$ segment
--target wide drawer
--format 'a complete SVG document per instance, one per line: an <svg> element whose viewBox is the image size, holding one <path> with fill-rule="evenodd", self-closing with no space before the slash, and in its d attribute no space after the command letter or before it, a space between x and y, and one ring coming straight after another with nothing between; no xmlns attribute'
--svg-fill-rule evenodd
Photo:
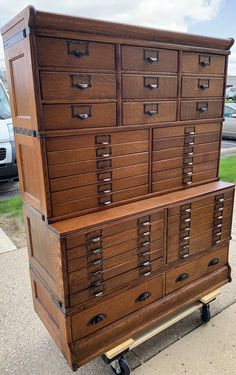
<svg viewBox="0 0 236 375"><path fill-rule="evenodd" d="M116 103L95 103L97 104L92 103L88 104L44 104L43 109L44 129L46 130L79 129L84 128L114 126L116 125Z"/></svg>
<svg viewBox="0 0 236 375"><path fill-rule="evenodd" d="M93 42L77 39L67 39L44 37L36 37L37 50L38 56L38 62L40 66L85 68L92 69L102 69L115 70L114 44Z"/></svg>
<svg viewBox="0 0 236 375"><path fill-rule="evenodd" d="M168 50L162 49L157 49L146 47L122 46L121 52L122 56L122 70L127 71L139 71L162 72L170 72L172 73L177 72L177 51Z"/></svg>
<svg viewBox="0 0 236 375"><path fill-rule="evenodd" d="M134 75L122 75L122 97L125 99L140 99L138 98L144 99L175 98L177 95L177 76L164 76Z"/></svg>
<svg viewBox="0 0 236 375"><path fill-rule="evenodd" d="M199 53L183 52L182 59L182 72L185 73L208 74L217 74L224 75L225 67L225 56L209 54Z"/></svg>
<svg viewBox="0 0 236 375"><path fill-rule="evenodd" d="M124 273L114 277L104 282L98 278L96 284L92 285L88 288L77 292L70 295L70 302L72 306L76 304L80 304L86 301L93 299L95 303L99 302L104 296L115 291L125 287L125 286L130 287L131 285L135 285L135 282L140 281L144 281L148 278L154 274L163 267L164 263L164 259L160 258L147 265L136 268Z"/></svg>
<svg viewBox="0 0 236 375"><path fill-rule="evenodd" d="M191 187L191 185L196 183L209 181L210 180L217 180L217 170L212 170L208 171L198 173L194 174L193 174L189 184L188 183L184 183L183 177L174 178L170 179L166 179L162 181L152 183L152 192L168 191L172 189L183 188ZM158 180L158 174L154 174L153 181Z"/></svg>
<svg viewBox="0 0 236 375"><path fill-rule="evenodd" d="M99 195L78 200L74 200L69 202L54 204L52 208L53 214L55 216L61 216L73 212L77 212L97 208L107 207L113 203L119 202L128 199L139 197L148 194L148 185L144 185L142 186L134 187L125 190L109 192L110 193L102 193Z"/></svg>
<svg viewBox="0 0 236 375"><path fill-rule="evenodd" d="M184 155L193 154L193 155L210 152L218 151L219 149L219 143L217 142L199 144L196 142L195 146L180 147L165 149L157 151L154 151L152 155L152 160L155 161L168 159L179 158L183 158Z"/></svg>
<svg viewBox="0 0 236 375"><path fill-rule="evenodd" d="M186 136L192 136L190 135L196 136L204 134L205 138L206 137L208 133L216 133L220 132L221 128L221 123L206 123L204 124L198 124L182 126L172 126L163 128L159 128L153 129L153 138L156 140L164 138L171 138Z"/></svg>
<svg viewBox="0 0 236 375"><path fill-rule="evenodd" d="M105 301L87 310L81 312L72 316L71 315L72 335L72 339L75 341L111 323L115 320L119 319L128 314L139 309L148 304L157 300L163 296L163 277L160 275L140 285L112 298L108 301Z"/></svg>
<svg viewBox="0 0 236 375"><path fill-rule="evenodd" d="M41 87L41 95L43 100L70 100L91 99L116 99L116 74L83 73L67 72L49 72L41 71L40 75Z"/></svg>
<svg viewBox="0 0 236 375"><path fill-rule="evenodd" d="M165 101L163 102L127 102L123 103L123 125L147 124L163 122L167 122L176 121L176 114L177 108L176 101Z"/></svg>
<svg viewBox="0 0 236 375"><path fill-rule="evenodd" d="M124 179L132 177L135 177L148 174L148 164L147 163L133 166L129 166L129 168L125 167L115 169L106 171L86 173L72 176L56 178L50 180L50 188L52 192L57 191L68 189L71 189L75 187L86 186L86 185L99 183L99 184L108 182L120 179Z"/></svg>
<svg viewBox="0 0 236 375"><path fill-rule="evenodd" d="M219 146L219 141L221 137L221 133L219 132L214 132L216 133L211 133L199 134L194 136L188 137L174 137L174 136L170 138L162 138L158 140L156 139L153 140L153 151L159 151L169 149L177 148L187 146L185 147L192 146L193 146L195 150L195 145L202 144L216 143L217 142Z"/></svg>
<svg viewBox="0 0 236 375"><path fill-rule="evenodd" d="M190 77L184 76L186 77L182 77L182 97L223 97L224 79L222 78L207 77L202 78L200 77Z"/></svg>
<svg viewBox="0 0 236 375"><path fill-rule="evenodd" d="M223 104L222 100L211 100L207 101L203 100L205 101L181 101L181 120L187 120L213 118L220 118L222 115L222 104Z"/></svg>
<svg viewBox="0 0 236 375"><path fill-rule="evenodd" d="M114 168L118 168L133 165L148 163L148 153L147 152L143 153L140 153L128 155L124 155L110 158L97 158L97 159L71 163L65 163L57 165L49 166L49 177L52 178L67 176L75 175L76 174L87 173L95 171L104 170Z"/></svg>
<svg viewBox="0 0 236 375"><path fill-rule="evenodd" d="M224 265L227 264L228 258L228 245L201 257L182 266L176 268L166 273L166 295L184 286Z"/></svg>

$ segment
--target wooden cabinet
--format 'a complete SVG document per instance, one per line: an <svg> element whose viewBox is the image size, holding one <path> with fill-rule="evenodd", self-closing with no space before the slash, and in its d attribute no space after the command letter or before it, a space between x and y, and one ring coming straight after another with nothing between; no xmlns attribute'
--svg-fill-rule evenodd
<svg viewBox="0 0 236 375"><path fill-rule="evenodd" d="M40 12L29 6L1 29L3 39L21 190L23 199L34 307L73 370L140 332L231 280L228 253L232 218L234 185L220 182L218 175L227 62L233 40L204 37Z"/></svg>

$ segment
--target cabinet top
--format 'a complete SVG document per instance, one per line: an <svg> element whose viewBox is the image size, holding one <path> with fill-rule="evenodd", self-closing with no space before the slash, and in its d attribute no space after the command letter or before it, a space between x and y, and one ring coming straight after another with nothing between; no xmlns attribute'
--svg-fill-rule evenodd
<svg viewBox="0 0 236 375"><path fill-rule="evenodd" d="M33 30L37 33L43 33L41 32L52 33L55 37L55 30L59 32L74 32L78 33L82 32L91 35L128 40L126 39L141 40L161 44L179 45L204 48L209 49L225 50L226 51L230 49L234 42L233 38L224 39L190 34L137 26L97 20L38 11L31 6L28 6L4 26L1 28L1 32L4 42L8 40L16 34L26 28Z"/></svg>

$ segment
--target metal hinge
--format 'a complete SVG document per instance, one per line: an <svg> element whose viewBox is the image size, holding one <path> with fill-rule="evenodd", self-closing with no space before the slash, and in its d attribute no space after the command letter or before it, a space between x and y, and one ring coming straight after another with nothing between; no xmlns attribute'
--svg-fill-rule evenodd
<svg viewBox="0 0 236 375"><path fill-rule="evenodd" d="M38 137L39 139L40 135L37 131L30 129L23 128L19 127L14 127L14 133L24 135L34 137Z"/></svg>

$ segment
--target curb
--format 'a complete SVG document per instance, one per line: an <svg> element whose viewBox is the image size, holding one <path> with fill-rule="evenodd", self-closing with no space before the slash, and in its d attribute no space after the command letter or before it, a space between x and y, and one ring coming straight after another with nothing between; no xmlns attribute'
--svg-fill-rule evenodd
<svg viewBox="0 0 236 375"><path fill-rule="evenodd" d="M221 155L224 155L228 153L235 152L236 154L236 147L231 147L233 148L229 148L222 150L221 151Z"/></svg>

